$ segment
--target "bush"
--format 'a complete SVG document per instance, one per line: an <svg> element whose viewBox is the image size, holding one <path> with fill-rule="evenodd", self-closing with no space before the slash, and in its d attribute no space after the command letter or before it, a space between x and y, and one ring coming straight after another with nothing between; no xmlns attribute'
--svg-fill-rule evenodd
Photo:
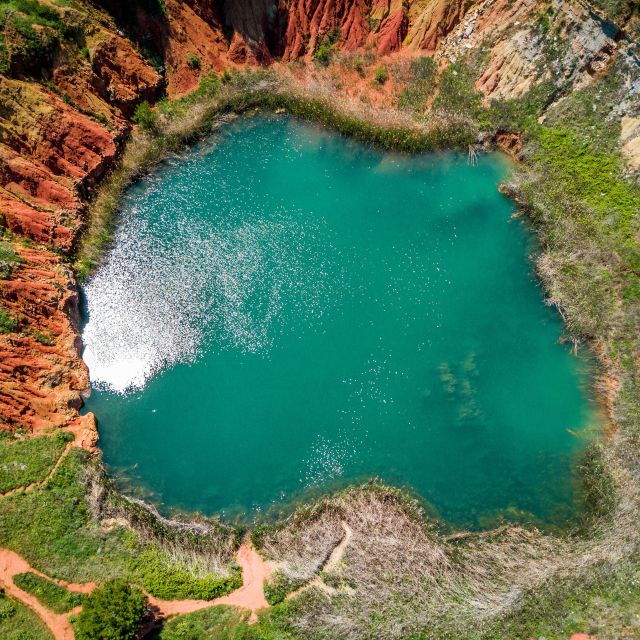
<svg viewBox="0 0 640 640"><path fill-rule="evenodd" d="M323 66L328 66L331 60L335 47L339 40L340 34L339 29L335 28L318 39L318 45L314 54L315 60Z"/></svg>
<svg viewBox="0 0 640 640"><path fill-rule="evenodd" d="M4 589L0 588L0 620L9 618L15 615L16 611L13 601L8 598L5 594Z"/></svg>
<svg viewBox="0 0 640 640"><path fill-rule="evenodd" d="M144 101L136 107L132 120L136 123L140 125L143 130L153 132L157 131L157 125L158 117L157 113L153 110L148 102Z"/></svg>
<svg viewBox="0 0 640 640"><path fill-rule="evenodd" d="M284 601L288 594L293 592L305 584L306 580L295 579L289 578L279 571L275 571L266 584L264 588L265 597L270 605L274 606Z"/></svg>
<svg viewBox="0 0 640 640"><path fill-rule="evenodd" d="M16 265L24 262L11 246L8 243L0 242L0 279L8 279L11 275Z"/></svg>
<svg viewBox="0 0 640 640"><path fill-rule="evenodd" d="M17 329L18 323L17 319L7 311L0 307L0 334L13 332Z"/></svg>
<svg viewBox="0 0 640 640"><path fill-rule="evenodd" d="M374 77L376 84L381 85L385 84L389 77L388 71L384 67L380 67L375 70Z"/></svg>
<svg viewBox="0 0 640 640"><path fill-rule="evenodd" d="M76 640L132 640L140 629L144 621L146 613L146 596L139 590L131 587L122 579L112 579L97 589L88 597L75 625L75 634Z"/></svg>
<svg viewBox="0 0 640 640"><path fill-rule="evenodd" d="M83 604L85 596L78 593L73 593L53 582L36 574L27 572L15 575L14 582L20 589L34 595L42 604L56 613L65 613L77 606Z"/></svg>
<svg viewBox="0 0 640 640"><path fill-rule="evenodd" d="M193 70L200 70L201 68L201 63L200 58L196 55L192 53L189 53L187 57L187 65Z"/></svg>

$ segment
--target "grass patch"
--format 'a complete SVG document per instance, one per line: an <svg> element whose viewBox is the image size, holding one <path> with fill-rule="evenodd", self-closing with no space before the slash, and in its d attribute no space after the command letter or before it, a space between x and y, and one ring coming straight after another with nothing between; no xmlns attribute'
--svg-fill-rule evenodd
<svg viewBox="0 0 640 640"><path fill-rule="evenodd" d="M588 577L577 580L567 579L543 589L526 594L521 607L517 612L504 617L482 634L468 636L468 640L501 640L505 638L545 638L549 640L564 640L574 633L586 632L594 637L605 639L635 638L640 636L640 617L637 609L640 598L640 565L636 557L614 570L601 566L593 568Z"/></svg>
<svg viewBox="0 0 640 640"><path fill-rule="evenodd" d="M262 615L257 624L251 625L247 624L248 614L233 607L216 606L175 618L164 625L162 629L152 637L157 640L293 640L294 636L284 630L276 628L270 624L270 615Z"/></svg>
<svg viewBox="0 0 640 640"><path fill-rule="evenodd" d="M39 617L23 604L5 595L4 591L0 588L0 637L3 640L53 640L53 637Z"/></svg>
<svg viewBox="0 0 640 640"><path fill-rule="evenodd" d="M43 605L56 613L62 614L69 611L77 606L82 605L86 597L82 594L70 592L65 588L38 575L30 572L14 575L14 582L20 589L34 595Z"/></svg>
<svg viewBox="0 0 640 640"><path fill-rule="evenodd" d="M61 431L54 435L29 438L14 440L7 438L0 439L0 493L5 493L11 490L29 485L44 480L59 458L68 442L73 441L73 434Z"/></svg>
<svg viewBox="0 0 640 640"><path fill-rule="evenodd" d="M87 453L73 447L46 485L26 493L20 493L0 500L0 545L12 549L21 555L35 567L52 577L78 582L104 579L116 574L126 574L128 563L133 558L136 546L132 535L120 530L106 533L90 523L90 516L85 498L86 488L81 481L84 465L87 461Z"/></svg>
<svg viewBox="0 0 640 640"><path fill-rule="evenodd" d="M580 216L580 223L591 226L595 219L620 232L626 238L630 238L637 230L638 221L637 217L640 210L640 188L633 185L622 177L622 160L618 154L604 152L594 148L569 130L542 126L535 138L539 149L533 160L536 165L543 168L553 176L553 188L547 191L550 195L564 202L573 202L573 206L567 208L570 213ZM586 206L582 208L574 206L576 202L581 202Z"/></svg>
<svg viewBox="0 0 640 640"><path fill-rule="evenodd" d="M0 241L0 279L8 279L10 278L15 267L19 264L23 263L24 261L17 253L10 244Z"/></svg>
<svg viewBox="0 0 640 640"><path fill-rule="evenodd" d="M424 111L427 107L429 102L435 91L437 83L437 65L435 61L432 57L423 56L411 60L409 67L409 79L400 93L398 97L398 108L415 112Z"/></svg>
<svg viewBox="0 0 640 640"><path fill-rule="evenodd" d="M242 578L239 569L235 571L229 577L210 575L201 577L195 576L185 568L170 566L163 558L161 552L155 549L149 549L142 552L130 565L132 580L139 584L156 596L163 599L195 599L210 600L228 593L242 586Z"/></svg>
<svg viewBox="0 0 640 640"><path fill-rule="evenodd" d="M279 571L275 571L270 577L264 588L265 596L270 605L275 605L284 601L287 595L305 584L306 580L297 580L290 578Z"/></svg>
<svg viewBox="0 0 640 640"><path fill-rule="evenodd" d="M183 598L208 599L228 592L241 584L239 573L233 570L229 577L220 576L205 568L196 572L177 560L173 559L156 544L150 534L141 539L132 530L117 528L107 531L101 529L92 517L86 498L88 490L88 470L93 463L84 450L72 448L46 485L25 493L19 493L0 500L0 545L14 550L39 570L51 577L76 582L101 581L120 576L158 596L166 599ZM176 540L175 545L187 548L189 543L184 538Z"/></svg>
<svg viewBox="0 0 640 640"><path fill-rule="evenodd" d="M4 308L0 307L0 334L10 333L16 331L18 327L18 319Z"/></svg>

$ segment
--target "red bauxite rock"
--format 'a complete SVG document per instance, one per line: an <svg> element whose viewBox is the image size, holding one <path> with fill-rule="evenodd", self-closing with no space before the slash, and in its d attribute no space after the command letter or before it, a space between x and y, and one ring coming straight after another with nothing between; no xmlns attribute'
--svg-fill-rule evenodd
<svg viewBox="0 0 640 640"><path fill-rule="evenodd" d="M101 124L75 110L54 94L39 85L0 77L0 208L0 215L9 229L37 241L49 244L64 251L70 251L83 222L82 213L85 206L79 196L79 190L88 187L101 177L115 157L116 147L112 134Z"/></svg>
<svg viewBox="0 0 640 640"><path fill-rule="evenodd" d="M10 278L3 281L0 290L0 305L18 321L18 332L0 334L0 417L3 428L14 429L22 427L32 431L55 426L64 426L77 419L81 401L80 393L88 388L88 372L79 354L80 341L78 335L79 318L77 290L72 272L58 255L40 248L29 248L14 244L13 248L25 262L16 266Z"/></svg>
<svg viewBox="0 0 640 640"><path fill-rule="evenodd" d="M281 43L283 60L289 61L312 54L315 49L318 38L337 28L340 35L340 46L347 50L355 50L365 43L369 31L367 20L370 8L369 3L364 0L291 0L286 7L286 29Z"/></svg>
<svg viewBox="0 0 640 640"><path fill-rule="evenodd" d="M394 13L390 15L381 23L378 38L378 45L377 50L379 55L385 55L400 49L407 33L408 25L408 19L403 6Z"/></svg>

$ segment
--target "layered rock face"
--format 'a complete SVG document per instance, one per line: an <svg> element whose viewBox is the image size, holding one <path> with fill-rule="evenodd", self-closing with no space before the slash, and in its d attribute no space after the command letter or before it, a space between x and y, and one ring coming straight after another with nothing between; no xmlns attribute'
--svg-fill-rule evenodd
<svg viewBox="0 0 640 640"><path fill-rule="evenodd" d="M60 256L43 248L30 248L14 242L11 246L21 260L14 268L9 279L3 280L0 287L0 301L2 308L17 324L17 330L0 336L0 424L2 428L36 430L49 427L66 426L78 420L78 410L82 405L81 392L88 388L88 372L80 356L78 292L73 272Z"/></svg>

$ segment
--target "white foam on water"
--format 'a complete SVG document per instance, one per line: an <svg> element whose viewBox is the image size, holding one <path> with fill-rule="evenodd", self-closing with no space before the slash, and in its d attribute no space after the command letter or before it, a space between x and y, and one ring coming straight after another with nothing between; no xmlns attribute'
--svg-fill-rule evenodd
<svg viewBox="0 0 640 640"><path fill-rule="evenodd" d="M268 351L277 333L276 321L284 303L296 305L302 318L323 315L323 259L318 260L316 274L308 274L313 243L307 241L312 229L304 228L292 215L255 213L247 214L231 213L214 223L190 218L187 210L175 211L150 225L134 206L126 217L107 260L84 288L89 316L83 332L84 356L94 386L124 393L143 387L150 378L166 367L195 360L208 339L215 339L217 348L236 348L248 352ZM176 232L170 241L163 238L161 227L169 223Z"/></svg>

